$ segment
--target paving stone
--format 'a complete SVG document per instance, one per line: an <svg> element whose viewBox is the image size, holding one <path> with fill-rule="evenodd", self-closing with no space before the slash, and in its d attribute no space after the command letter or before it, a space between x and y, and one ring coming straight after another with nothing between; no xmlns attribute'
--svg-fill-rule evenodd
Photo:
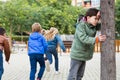
<svg viewBox="0 0 120 80"><path fill-rule="evenodd" d="M3 80L29 80L29 75L30 69L29 62L29 58L27 54L28 53L24 51L24 53L22 50L21 52L14 54L11 55L10 64L9 64L4 61L4 73L2 79ZM43 76L42 80L67 80L67 78L69 70L70 64L70 58L68 52L67 54L63 54L60 56L59 54L59 62L60 74L56 75L55 73L54 64L54 58L53 60L53 64L49 67L51 67L51 71L49 72L45 71ZM100 55L99 53L95 53L93 57L93 59L92 59L88 61L87 60L85 72L83 79L84 80L100 80ZM116 69L117 73L117 80L120 80L120 55L118 52L116 55L117 71ZM38 67L37 71L39 69L39 65ZM37 77L37 74L36 75Z"/></svg>

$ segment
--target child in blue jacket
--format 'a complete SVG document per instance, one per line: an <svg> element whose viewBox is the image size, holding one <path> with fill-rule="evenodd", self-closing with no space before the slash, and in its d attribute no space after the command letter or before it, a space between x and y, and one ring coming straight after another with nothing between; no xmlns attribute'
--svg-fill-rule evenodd
<svg viewBox="0 0 120 80"><path fill-rule="evenodd" d="M65 51L66 53L66 49L59 35L58 34L58 29L53 27L51 27L49 31L46 32L44 36L45 36L46 39L48 44L48 48L46 52L46 56L48 59L51 65L53 61L52 58L52 54L54 56L55 62L55 69L57 75L59 72L59 67L58 54L57 49L56 51L58 44L59 44L64 53Z"/></svg>
<svg viewBox="0 0 120 80"><path fill-rule="evenodd" d="M39 74L38 72L37 80L41 80L42 77L45 69L44 54L47 49L47 43L45 39L41 33L40 33L42 29L40 24L38 23L34 23L32 26L32 32L29 37L28 44L28 52L30 63L31 68L30 73L30 80L35 80L35 75L37 68L37 61L39 63L40 67Z"/></svg>

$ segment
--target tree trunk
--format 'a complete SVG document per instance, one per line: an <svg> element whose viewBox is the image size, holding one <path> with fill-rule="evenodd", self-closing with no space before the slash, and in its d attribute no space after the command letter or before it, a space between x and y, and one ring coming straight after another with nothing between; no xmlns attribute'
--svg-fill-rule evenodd
<svg viewBox="0 0 120 80"><path fill-rule="evenodd" d="M114 5L115 3L114 2L116 1L112 0L101 0L101 27L102 25L101 29L101 33L106 35L107 38L105 42L102 43L101 52L101 79L99 80L116 80L116 66L115 51L115 27L114 12Z"/></svg>

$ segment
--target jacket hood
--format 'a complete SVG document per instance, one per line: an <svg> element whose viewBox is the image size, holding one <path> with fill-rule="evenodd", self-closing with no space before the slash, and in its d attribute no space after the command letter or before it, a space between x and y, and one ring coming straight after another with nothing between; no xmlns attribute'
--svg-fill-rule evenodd
<svg viewBox="0 0 120 80"><path fill-rule="evenodd" d="M37 32L33 32L35 33L30 34L30 38L34 40L38 39L39 37L40 39L41 34Z"/></svg>

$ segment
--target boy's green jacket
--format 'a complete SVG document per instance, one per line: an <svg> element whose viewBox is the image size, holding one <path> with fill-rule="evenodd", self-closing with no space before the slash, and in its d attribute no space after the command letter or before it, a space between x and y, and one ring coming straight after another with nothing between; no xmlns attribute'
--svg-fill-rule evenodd
<svg viewBox="0 0 120 80"><path fill-rule="evenodd" d="M96 32L98 28L99 27L101 26L93 26L85 22L80 22L77 27L76 30L74 37L73 43L72 44L70 56L72 59L86 61L86 60L90 60L92 58L94 49L95 39Z"/></svg>

